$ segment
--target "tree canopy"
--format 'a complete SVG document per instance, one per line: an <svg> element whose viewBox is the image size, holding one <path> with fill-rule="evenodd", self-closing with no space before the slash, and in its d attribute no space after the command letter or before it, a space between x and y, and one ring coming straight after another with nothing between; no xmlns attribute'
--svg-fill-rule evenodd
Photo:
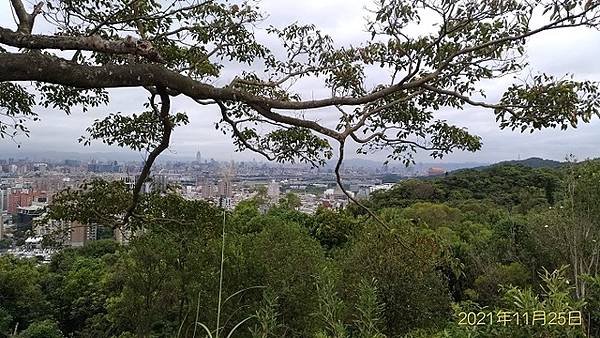
<svg viewBox="0 0 600 338"><path fill-rule="evenodd" d="M298 213L289 197L278 205L263 211L259 199L247 200L226 212L203 201L189 200L174 193L141 195L145 230L124 246L109 240L90 241L84 247L63 249L47 264L5 255L0 256L0 337L207 337L201 325L208 327L212 335L222 337L235 330L231 337L357 337L362 338L431 337L600 337L600 278L598 267L600 228L599 188L600 162L596 160L570 164L545 172L556 179L555 205L550 205L540 190L534 199L498 198L505 187L490 179L492 171L505 180L514 175L513 185L535 180L540 170L507 166L455 173L438 180L405 181L415 188L415 195L407 195L403 184L387 193L392 203L382 204L374 198L372 208L394 231L388 231L366 217L346 210L319 209L315 214ZM547 324L502 323L499 312L531 315L538 311L546 312ZM430 194L416 183L427 184L439 191L466 183L463 195ZM488 314L494 319L479 325L463 322L467 312ZM549 324L552 319L569 318L568 312L579 313L583 319L579 324ZM469 188L492 183L480 198L468 195ZM518 197L523 190L505 191L505 195ZM398 245L398 234L407 245Z"/></svg>
<svg viewBox="0 0 600 338"><path fill-rule="evenodd" d="M434 113L442 108L459 109L469 106L491 110L502 128L532 130L548 127L568 128L599 114L600 95L595 81L579 81L568 75L559 78L527 68L526 39L552 30L579 27L596 28L600 22L600 2L589 0L482 1L412 0L377 0L368 13L366 27L372 39L349 46L340 45L313 25L294 23L281 28L269 25L268 16L252 1L180 0L47 0L28 8L21 0L11 0L17 23L0 22L0 135L8 138L27 131L27 120L37 119L36 106L57 108L69 113L76 104L87 110L110 102L109 88L138 87L148 90L144 112L116 112L93 124L80 142L98 141L149 152L145 167L135 187L133 203L127 214L133 214L139 191L155 159L169 146L172 129L189 121L185 113L171 111L171 99L185 95L199 104L214 106L222 117L214 125L232 138L238 150L252 150L275 162L298 161L318 166L334 156L334 146L338 149L337 179L347 142L358 143L358 153L386 150L392 160L412 161L415 151L423 150L438 158L454 150L477 151L482 140L462 127L436 118ZM479 83L525 72L530 74L510 85L497 102L488 101ZM309 98L293 86L296 81L306 78L320 79L330 96ZM306 112L325 108L338 115L332 125L306 117ZM374 84L371 69L380 69L390 76ZM246 69L231 77L225 73L237 63ZM40 19L52 29L37 30ZM223 86L212 85L217 79L228 82ZM258 29L267 37L258 38Z"/></svg>

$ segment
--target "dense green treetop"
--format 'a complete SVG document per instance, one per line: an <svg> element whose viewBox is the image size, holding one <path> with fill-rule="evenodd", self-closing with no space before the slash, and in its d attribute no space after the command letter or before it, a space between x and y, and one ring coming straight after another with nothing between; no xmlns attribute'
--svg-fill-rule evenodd
<svg viewBox="0 0 600 338"><path fill-rule="evenodd" d="M221 311L221 333L228 332L245 319L235 333L236 337L556 337L583 337L588 330L593 338L600 333L600 282L597 274L600 236L598 200L600 167L595 160L548 171L516 166L493 167L488 170L459 172L453 175L467 175L469 188L492 182L493 186L479 198L454 196L450 199L426 200L429 191L446 187L442 182L452 177L401 182L397 191L388 191L392 205L376 205L375 212L390 227L389 231L356 210L319 210L313 215L298 212L291 197L266 210L260 197L242 202L233 211L224 211L202 201L187 200L175 194L144 194L138 203L143 216L132 220L144 228L126 247L107 240L92 242L82 248L66 249L55 255L50 264L6 256L0 257L0 338L17 331L17 336L128 337L194 337L195 323L203 323L215 334L217 312ZM517 312L548 311L583 311L583 326L459 325L461 311L495 312L502 310ZM540 173L557 179L554 205L549 204L541 188L530 199L514 200L527 186L505 192L505 198L498 198L502 180L533 184ZM399 195L405 185L430 184L416 196ZM79 208L89 204L73 204L73 217L84 215ZM121 197L113 195L101 200L101 204ZM96 182L96 189L106 189L105 182ZM223 283L220 289L220 266L223 262ZM77 192L86 202L86 190ZM219 291L223 296L219 308Z"/></svg>
<svg viewBox="0 0 600 338"><path fill-rule="evenodd" d="M466 200L487 200L498 206L503 206L509 209L519 206L524 208L524 211L534 206L542 204L553 205L559 192L560 179L565 173L558 169L534 168L518 165L497 165L479 170L471 169L456 171L445 176L428 179L413 179L401 181L388 191L375 192L370 200L375 206L399 206L403 207L419 201L462 203Z"/></svg>

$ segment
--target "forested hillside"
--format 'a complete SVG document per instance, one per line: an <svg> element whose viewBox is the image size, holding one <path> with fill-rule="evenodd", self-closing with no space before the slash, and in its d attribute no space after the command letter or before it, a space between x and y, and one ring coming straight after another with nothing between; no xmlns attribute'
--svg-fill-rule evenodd
<svg viewBox="0 0 600 338"><path fill-rule="evenodd" d="M495 166L483 171L467 170L432 180L404 180L387 192L377 194L368 202L391 232L355 208L336 211L321 209L314 215L298 213L286 199L263 214L260 197L243 203L223 217L223 212L203 202L185 200L177 195L146 195L143 204L148 212L144 232L125 247L110 241L98 241L80 249L67 249L55 256L49 266L6 256L0 258L0 331L4 337L18 331L20 337L202 337L219 327L219 336L246 337L574 337L600 336L600 278L597 274L600 233L600 162L589 161L556 169L535 169L522 166ZM499 321L498 311L523 314L544 311L566 319L562 325L528 325ZM466 317L470 311L485 319L479 326ZM579 325L566 316L582 311ZM65 212L58 201L52 208L54 212ZM222 293L219 292L221 262L223 270ZM114 195L97 202L100 206Z"/></svg>
<svg viewBox="0 0 600 338"><path fill-rule="evenodd" d="M372 203L378 207L405 207L415 202L423 201L430 202L456 202L468 200L488 201L509 209L516 208L530 208L539 205L544 201L551 205L555 202L556 195L561 193L558 189L560 179L564 172L547 168L533 168L523 165L513 165L507 164L493 166L482 169L470 169L462 170L440 177L424 180L407 180L402 182L389 191L381 192L376 192L372 198Z"/></svg>
<svg viewBox="0 0 600 338"><path fill-rule="evenodd" d="M6 255L0 256L0 337L215 337L335 337L600 337L600 163L591 161L549 169L502 165L483 170L469 170L431 180L408 180L361 203L346 190L354 178L343 166L350 152L410 165L425 155L438 159L454 152L479 152L495 127L506 130L482 158L495 159L502 155L491 151L545 153L548 145L556 145L552 157L575 151L582 156L596 156L597 131L582 132L577 138L556 134L512 140L513 135L545 129L571 129L600 118L600 83L593 67L600 23L600 0L370 0L356 1L154 0L0 0L0 137L14 147L31 134L30 148L69 150L76 139L82 146L126 148L138 163L98 175L95 168L76 166L52 173L57 188L45 197L39 218L64 229L63 237L98 226L114 231L127 245L101 240L82 248L60 250L48 264ZM337 200L310 214L299 213L294 195L269 203L264 197L247 194L232 211L231 170L202 166L200 153L194 170L169 172L154 165L163 155L200 150L233 160L232 151L273 162L321 168L333 160ZM220 209L194 195L172 193L166 174L174 173L185 181L221 176L218 196L205 196L226 210ZM9 158L6 168L11 188L27 190L22 179L46 173L47 163L18 166ZM61 242L48 236L31 240L44 247ZM32 196L22 196L10 209L33 204ZM362 13L351 16L348 8L359 3ZM368 187L377 189L375 179L368 177ZM77 176L77 184L62 185ZM346 209L325 209L348 204Z"/></svg>

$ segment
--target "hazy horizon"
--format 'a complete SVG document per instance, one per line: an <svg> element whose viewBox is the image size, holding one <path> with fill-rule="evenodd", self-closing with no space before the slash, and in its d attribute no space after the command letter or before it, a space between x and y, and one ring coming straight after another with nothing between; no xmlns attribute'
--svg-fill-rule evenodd
<svg viewBox="0 0 600 338"><path fill-rule="evenodd" d="M16 160L23 159L28 159L33 161L44 160L58 161L70 159L74 160L87 161L95 160L102 161L110 161L115 160L119 162L144 161L144 154L126 150L118 151L112 151L91 151L87 152L67 151L28 151L6 152L0 153L0 160L5 160L12 158ZM516 161L534 158L561 162L565 162L567 158L566 156L559 158L551 158L539 156L534 156L520 157L518 156L513 158L505 158L494 161L473 160L467 161L453 161L446 159L439 159L425 158L421 161L416 161L414 165L429 164L452 165L488 165L508 161ZM220 162L235 161L244 162L273 163L257 155L253 158L219 157L211 157L205 156L201 153L202 162L214 160ZM189 162L195 160L195 154L191 155L173 154L165 154L159 157L159 162L171 162L176 161ZM375 164L383 164L384 160L375 158L346 156L345 162L357 164L361 162ZM389 165L398 166L403 165L400 161L390 161ZM586 157L576 159L580 160L592 159L598 157ZM328 161L328 166L334 163L335 159Z"/></svg>

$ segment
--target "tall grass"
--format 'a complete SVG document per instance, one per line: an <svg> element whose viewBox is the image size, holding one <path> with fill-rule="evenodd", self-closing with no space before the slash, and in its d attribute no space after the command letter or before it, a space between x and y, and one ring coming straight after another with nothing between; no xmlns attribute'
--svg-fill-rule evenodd
<svg viewBox="0 0 600 338"><path fill-rule="evenodd" d="M212 331L206 324L199 322L200 304L200 291L198 294L196 311L195 316L193 338L195 338L198 333L198 327L204 330L208 338L217 338L221 337L221 334L226 335L221 331L225 328L221 326L221 320L222 308L225 303L234 297L248 290L258 288L263 288L260 286L256 286L243 289L236 292L223 301L223 282L225 257L226 225L226 210L223 209L222 237L221 248L218 295L216 322L215 328ZM254 314L253 316L249 316L240 321L229 331L225 337L229 338L246 322L255 317Z"/></svg>

